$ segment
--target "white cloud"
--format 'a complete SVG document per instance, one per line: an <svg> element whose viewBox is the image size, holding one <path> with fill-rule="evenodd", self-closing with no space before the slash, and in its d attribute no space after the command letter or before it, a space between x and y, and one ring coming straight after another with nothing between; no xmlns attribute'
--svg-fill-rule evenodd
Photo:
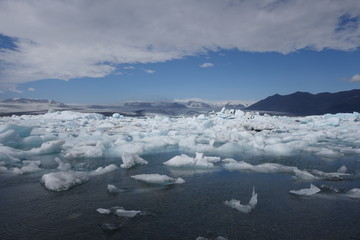
<svg viewBox="0 0 360 240"><path fill-rule="evenodd" d="M28 91L36 91L35 88L30 87L29 89L28 87Z"/></svg>
<svg viewBox="0 0 360 240"><path fill-rule="evenodd" d="M1 0L0 5L0 34L17 38L17 49L0 51L0 87L5 88L13 87L20 83L52 78L65 80L84 77L103 77L115 71L118 64L150 63L166 61L203 53L210 50L237 49L242 51L287 53L306 48L318 51L325 49L352 50L360 46L360 30L359 23L360 9L358 0L294 0L290 1L274 0L252 0L239 1L225 0L221 1L213 0L169 0L129 0L119 1L115 0L99 1L80 0L76 1L50 0L25 1L15 0ZM353 21L340 21L342 16L346 16ZM339 22L343 23L340 27Z"/></svg>
<svg viewBox="0 0 360 240"><path fill-rule="evenodd" d="M200 65L199 66L203 68L207 68L212 67L215 65L212 63L207 62L205 63L204 63Z"/></svg>
<svg viewBox="0 0 360 240"><path fill-rule="evenodd" d="M123 69L128 70L132 70L136 68L133 66L124 66Z"/></svg>
<svg viewBox="0 0 360 240"><path fill-rule="evenodd" d="M354 82L360 82L360 74L358 74L354 75L350 80L349 78L349 81Z"/></svg>
<svg viewBox="0 0 360 240"><path fill-rule="evenodd" d="M144 70L144 71L149 74L152 74L156 72L155 70L147 69Z"/></svg>

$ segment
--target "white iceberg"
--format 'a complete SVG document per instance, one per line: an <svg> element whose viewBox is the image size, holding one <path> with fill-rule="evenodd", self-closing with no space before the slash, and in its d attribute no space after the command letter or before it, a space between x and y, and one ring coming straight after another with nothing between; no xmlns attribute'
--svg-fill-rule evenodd
<svg viewBox="0 0 360 240"><path fill-rule="evenodd" d="M56 172L50 173L43 175L41 180L44 184L47 189L54 191L62 191L67 190L72 187L83 183L88 181L90 176L86 173L82 172L76 172L70 171L68 172Z"/></svg>
<svg viewBox="0 0 360 240"><path fill-rule="evenodd" d="M239 211L245 213L250 213L252 209L254 209L257 204L257 195L255 192L255 188L253 187L252 195L248 203L248 204L245 205L241 204L240 200L233 199L229 201L225 201L225 205L226 205Z"/></svg>
<svg viewBox="0 0 360 240"><path fill-rule="evenodd" d="M119 165L123 168L130 168L136 165L136 164L141 165L147 164L149 163L138 155L137 154L133 154L126 152L122 154L122 158L123 164Z"/></svg>
<svg viewBox="0 0 360 240"><path fill-rule="evenodd" d="M290 193L295 195L308 196L313 195L321 191L320 189L312 184L311 183L310 188L298 190L291 190Z"/></svg>
<svg viewBox="0 0 360 240"><path fill-rule="evenodd" d="M152 184L166 185L175 184L181 184L185 182L186 181L181 178L177 178L177 179L164 175L156 174L138 174L140 175L136 175L130 176L133 178L137 180Z"/></svg>

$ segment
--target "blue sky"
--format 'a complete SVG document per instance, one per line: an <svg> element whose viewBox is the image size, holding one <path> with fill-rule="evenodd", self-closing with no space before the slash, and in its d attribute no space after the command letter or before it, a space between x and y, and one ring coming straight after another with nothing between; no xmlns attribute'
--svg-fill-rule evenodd
<svg viewBox="0 0 360 240"><path fill-rule="evenodd" d="M240 1L175 1L170 4L166 1L109 1L105 4L101 1L11 1L0 2L0 99L15 97L46 98L68 103L106 104L138 100L149 101L195 98L218 101L233 99L256 101L276 93L287 94L297 91L307 91L312 93L344 91L360 87L360 7L357 0L334 1L330 0L309 1L305 0L282 1L270 0Z"/></svg>

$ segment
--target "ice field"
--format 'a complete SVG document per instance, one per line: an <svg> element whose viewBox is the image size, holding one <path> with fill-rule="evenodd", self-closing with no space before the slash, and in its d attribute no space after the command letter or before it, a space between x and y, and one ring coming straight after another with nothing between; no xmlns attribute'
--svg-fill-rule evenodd
<svg viewBox="0 0 360 240"><path fill-rule="evenodd" d="M93 113L89 114L66 111L58 112L51 111L42 115L29 115L5 117L0 118L0 213L3 225L0 229L1 239L54 239L58 237L69 239L262 239L352 239L360 238L360 126L360 113L297 117L275 116L223 109L223 111L189 117L150 116L146 117L125 117L116 113L109 117Z"/></svg>

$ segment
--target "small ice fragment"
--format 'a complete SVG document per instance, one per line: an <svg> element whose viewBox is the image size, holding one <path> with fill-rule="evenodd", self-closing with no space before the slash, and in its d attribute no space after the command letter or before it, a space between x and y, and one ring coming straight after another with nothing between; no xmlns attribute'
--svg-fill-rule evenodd
<svg viewBox="0 0 360 240"><path fill-rule="evenodd" d="M67 190L72 187L83 183L89 180L89 175L83 172L73 172L69 171L71 172L56 172L50 173L43 175L41 180L45 185L46 188L53 191L62 191Z"/></svg>
<svg viewBox="0 0 360 240"><path fill-rule="evenodd" d="M54 160L58 163L58 165L57 169L61 171L67 171L71 169L71 164L69 163L64 163L60 158L56 157Z"/></svg>
<svg viewBox="0 0 360 240"><path fill-rule="evenodd" d="M143 165L149 163L138 155L137 154L133 154L125 152L125 153L122 154L122 158L123 164L121 164L121 167L124 168L130 168L136 165L136 164Z"/></svg>
<svg viewBox="0 0 360 240"><path fill-rule="evenodd" d="M321 191L320 189L312 184L310 184L310 188L306 189L296 190L291 190L290 193L297 195L308 196L313 195Z"/></svg>
<svg viewBox="0 0 360 240"><path fill-rule="evenodd" d="M130 176L133 178L137 180L138 180L153 184L167 185L172 184L181 184L185 182L182 178L177 178L177 179L169 177L169 176L157 174L139 174L141 175L136 175Z"/></svg>
<svg viewBox="0 0 360 240"><path fill-rule="evenodd" d="M96 211L101 214L110 214L111 212L111 210L110 209L98 208Z"/></svg>
<svg viewBox="0 0 360 240"><path fill-rule="evenodd" d="M111 164L105 167L100 167L95 170L91 172L91 175L101 175L115 170L119 168L114 164Z"/></svg>
<svg viewBox="0 0 360 240"><path fill-rule="evenodd" d="M316 180L319 178L310 173L304 170L295 169L293 170L295 174L294 178L304 180L312 180L310 181Z"/></svg>
<svg viewBox="0 0 360 240"><path fill-rule="evenodd" d="M240 201L235 199L233 199L229 201L225 201L225 205L226 205L244 213L248 213L252 210L251 209L250 205L242 205Z"/></svg>
<svg viewBox="0 0 360 240"><path fill-rule="evenodd" d="M344 165L342 165L338 170L337 172L340 173L347 173L348 170L346 166Z"/></svg>
<svg viewBox="0 0 360 240"><path fill-rule="evenodd" d="M131 218L136 216L137 214L141 213L141 211L131 210L117 209L115 213L118 216L123 217L127 217Z"/></svg>
<svg viewBox="0 0 360 240"><path fill-rule="evenodd" d="M255 192L255 187L253 187L252 196L249 202L249 207L250 205L251 209L254 209L257 203L257 194Z"/></svg>
<svg viewBox="0 0 360 240"><path fill-rule="evenodd" d="M346 193L349 198L360 199L360 188L354 188L352 189Z"/></svg>
<svg viewBox="0 0 360 240"><path fill-rule="evenodd" d="M107 191L110 193L116 194L119 193L129 191L127 187L118 188L114 185L110 184L108 184Z"/></svg>
<svg viewBox="0 0 360 240"><path fill-rule="evenodd" d="M246 213L250 213L252 209L254 209L257 203L257 195L255 192L255 187L253 187L252 196L250 199L248 204L246 205L241 204L241 203L239 200L233 199L229 201L225 201L225 205L226 205L235 209L241 212Z"/></svg>
<svg viewBox="0 0 360 240"><path fill-rule="evenodd" d="M227 240L227 239L221 236L219 236L215 238L207 238L199 236L199 237L195 239L197 240Z"/></svg>

